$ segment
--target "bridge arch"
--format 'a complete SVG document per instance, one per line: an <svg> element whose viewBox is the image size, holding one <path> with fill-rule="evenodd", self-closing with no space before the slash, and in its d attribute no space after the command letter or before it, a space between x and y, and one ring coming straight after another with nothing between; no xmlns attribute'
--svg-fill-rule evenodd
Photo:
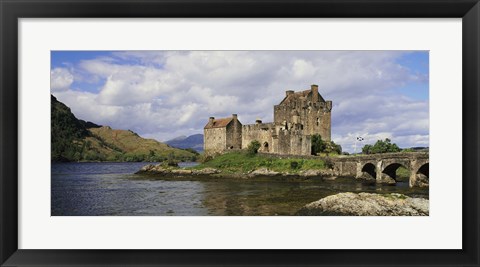
<svg viewBox="0 0 480 267"><path fill-rule="evenodd" d="M427 162L422 164L418 169L416 172L412 173L410 181L410 187L414 186L425 187L429 185L429 162L427 161Z"/></svg>
<svg viewBox="0 0 480 267"><path fill-rule="evenodd" d="M400 167L406 168L405 169L409 170L409 168L403 164L401 163L395 162L386 166L382 171L382 175L385 175L390 178L396 181L394 182L398 182L397 171Z"/></svg>
<svg viewBox="0 0 480 267"><path fill-rule="evenodd" d="M429 177L429 162L428 162L424 164L418 169L417 174L421 174L425 175L428 179Z"/></svg>
<svg viewBox="0 0 480 267"><path fill-rule="evenodd" d="M361 170L363 178L365 176L369 178L376 179L376 168L374 163L369 162L365 164L364 164Z"/></svg>

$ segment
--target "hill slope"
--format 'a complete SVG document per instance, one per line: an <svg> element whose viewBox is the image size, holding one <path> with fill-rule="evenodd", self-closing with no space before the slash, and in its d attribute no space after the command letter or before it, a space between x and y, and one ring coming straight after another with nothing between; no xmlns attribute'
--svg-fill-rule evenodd
<svg viewBox="0 0 480 267"><path fill-rule="evenodd" d="M80 120L76 118L68 107L59 101L52 94L51 99L51 161L163 161L168 159L183 160L194 160L196 156L192 153L184 150L173 148L165 144L152 139L144 139L134 132L127 130L115 130L107 126L100 126L93 123Z"/></svg>
<svg viewBox="0 0 480 267"><path fill-rule="evenodd" d="M184 149L191 148L199 152L203 151L203 146L204 138L203 134L196 134L187 137L185 136L181 136L165 142L167 144L173 147Z"/></svg>

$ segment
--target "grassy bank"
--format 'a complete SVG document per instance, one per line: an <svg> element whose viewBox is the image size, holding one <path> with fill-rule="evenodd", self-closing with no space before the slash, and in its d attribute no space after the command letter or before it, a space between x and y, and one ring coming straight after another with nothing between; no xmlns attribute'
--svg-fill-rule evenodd
<svg viewBox="0 0 480 267"><path fill-rule="evenodd" d="M191 168L194 169L201 169L209 167L221 170L224 173L245 173L262 168L267 168L273 171L280 172L297 173L304 170L321 169L325 169L325 162L320 159L280 158L273 158L257 154L253 155L250 155L244 152L232 152L217 156L213 159L207 162L206 162Z"/></svg>

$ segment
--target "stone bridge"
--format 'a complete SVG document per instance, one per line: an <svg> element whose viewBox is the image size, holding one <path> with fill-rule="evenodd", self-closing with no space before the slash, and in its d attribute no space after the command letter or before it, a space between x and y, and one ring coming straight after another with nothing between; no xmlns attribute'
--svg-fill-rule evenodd
<svg viewBox="0 0 480 267"><path fill-rule="evenodd" d="M401 152L399 153L389 153L353 156L341 156L333 158L332 159L335 171L340 175L345 176L353 176L359 179L375 179L377 183L392 183L397 181L396 172L398 168L402 166L410 171L409 184L410 187L417 186L428 186L429 172L429 152Z"/></svg>

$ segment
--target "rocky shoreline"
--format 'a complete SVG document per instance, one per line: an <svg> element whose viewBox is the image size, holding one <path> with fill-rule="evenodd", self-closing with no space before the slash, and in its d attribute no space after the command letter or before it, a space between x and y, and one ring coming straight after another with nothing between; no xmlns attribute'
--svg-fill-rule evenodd
<svg viewBox="0 0 480 267"><path fill-rule="evenodd" d="M429 216L429 200L422 198L413 198L402 194L394 193L387 194L365 193L352 193L348 192L329 196L308 204L298 211L295 215L304 216Z"/></svg>
<svg viewBox="0 0 480 267"><path fill-rule="evenodd" d="M334 170L312 170L300 171L296 173L288 173L278 172L265 168L261 168L245 173L225 173L218 169L213 168L193 169L189 169L167 166L163 164L158 164L156 165L150 164L143 167L134 174L139 174L146 175L164 177L181 177L204 176L235 178L241 178L245 179L259 177L321 177L325 180L335 180L337 177L333 171Z"/></svg>
<svg viewBox="0 0 480 267"><path fill-rule="evenodd" d="M412 197L397 193L382 194L374 193L355 193L347 192L328 196L308 204L299 209L294 215L301 216L429 216L429 200L424 198ZM243 179L254 179L257 181L277 179L283 181L313 181L320 179L325 181L334 180L338 177L333 170L307 170L290 173L277 172L267 168L260 168L244 173L230 173L214 168L208 167L199 169L195 168L181 168L174 166L168 166L164 164L150 164L143 167L134 174L145 175L155 179L178 180L203 180L234 179L239 181Z"/></svg>
<svg viewBox="0 0 480 267"><path fill-rule="evenodd" d="M221 172L217 169L211 168L206 168L198 170L194 169L185 169L176 167L172 167L166 166L162 164L152 165L154 164L150 164L143 167L138 171L134 174L143 174L163 176L169 176L167 175L176 176L180 176L203 175L208 175L217 174Z"/></svg>

